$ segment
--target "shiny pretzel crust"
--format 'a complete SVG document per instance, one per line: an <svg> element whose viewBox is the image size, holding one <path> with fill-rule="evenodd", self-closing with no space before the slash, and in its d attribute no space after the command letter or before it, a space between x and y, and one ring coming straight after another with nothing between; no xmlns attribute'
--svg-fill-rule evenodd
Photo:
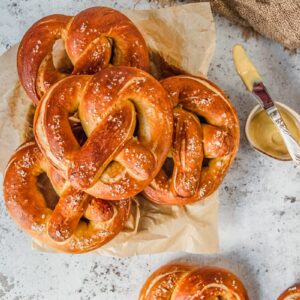
<svg viewBox="0 0 300 300"><path fill-rule="evenodd" d="M299 300L300 298L300 285L299 283L292 286L286 290L279 296L278 300Z"/></svg>
<svg viewBox="0 0 300 300"><path fill-rule="evenodd" d="M168 176L164 170L161 170L157 176L143 192L148 199L159 204L183 205L204 199L214 192L221 183L234 159L238 150L240 133L238 118L236 112L231 103L221 90L207 79L183 75L168 78L161 81L168 94L169 98L173 105L174 126L173 143L172 149L169 152L169 156L173 158L174 166L171 176ZM204 118L206 122L202 122L198 117ZM203 165L208 159L208 165Z"/></svg>
<svg viewBox="0 0 300 300"><path fill-rule="evenodd" d="M228 300L249 300L247 293L241 281L232 273L224 269L217 267L200 267L187 264L177 263L173 263L161 267L150 276L145 283L139 295L139 300L189 300L194 299L213 300L217 299Z"/></svg>
<svg viewBox="0 0 300 300"><path fill-rule="evenodd" d="M73 66L72 74L93 74L110 65L119 65L136 67L147 71L149 67L149 62L147 46L141 34L134 24L123 14L111 8L103 7L93 7L85 10L73 17L56 14L45 17L38 21L27 31L22 40L19 47L17 57L17 67L20 81L26 92L36 105L40 98L54 83L68 75L64 70L56 70L53 63L52 54L53 46L57 39L62 39L64 42L66 53Z"/></svg>
<svg viewBox="0 0 300 300"><path fill-rule="evenodd" d="M116 67L105 69L93 76L87 75L70 76L56 83L41 100L36 110L34 122L34 132L38 143L43 153L73 186L80 190L84 190L95 197L112 200L126 199L135 195L143 190L158 173L166 157L171 144L173 127L171 106L164 89L151 75L139 69L128 67ZM77 110L82 126L88 138L84 145L80 147L72 132L68 117ZM135 133L137 121L139 126Z"/></svg>
<svg viewBox="0 0 300 300"><path fill-rule="evenodd" d="M4 194L5 202L8 212L21 229L25 231L35 239L48 246L59 251L71 253L81 253L93 250L105 244L117 235L124 226L128 218L130 210L130 199L111 202L93 198L85 193L77 190L69 186L59 174L48 162L40 151L35 142L27 142L16 151L9 162L5 173L4 182ZM37 177L46 172L56 190L61 194L58 203L53 210L47 207L45 199L38 186ZM83 215L89 223L79 220Z"/></svg>

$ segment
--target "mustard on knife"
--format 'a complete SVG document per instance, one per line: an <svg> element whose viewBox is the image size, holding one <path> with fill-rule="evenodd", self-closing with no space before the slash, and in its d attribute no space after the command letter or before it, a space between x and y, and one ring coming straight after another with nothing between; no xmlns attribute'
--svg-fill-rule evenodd
<svg viewBox="0 0 300 300"><path fill-rule="evenodd" d="M300 146L290 133L280 114L263 83L262 79L256 68L250 59L242 46L237 44L233 49L233 58L237 72L241 78L245 85L247 89L255 95L259 103L266 112L273 122L279 131L280 135L281 135L289 153L292 159L300 166Z"/></svg>

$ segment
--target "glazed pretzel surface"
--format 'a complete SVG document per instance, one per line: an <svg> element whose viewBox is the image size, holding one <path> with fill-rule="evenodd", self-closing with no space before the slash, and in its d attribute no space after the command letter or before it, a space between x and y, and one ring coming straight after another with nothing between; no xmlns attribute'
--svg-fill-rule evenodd
<svg viewBox="0 0 300 300"><path fill-rule="evenodd" d="M186 264L174 263L161 267L150 276L145 283L140 293L139 300L201 300L215 300L219 299L226 300L248 300L247 293L242 283L236 275L224 269L217 267L200 267Z"/></svg>
<svg viewBox="0 0 300 300"><path fill-rule="evenodd" d="M114 236L120 232L128 218L130 209L130 200L114 201L112 202L94 198L87 194L74 188L65 182L61 176L49 163L47 159L43 156L35 142L27 142L16 151L9 162L5 173L4 184L4 191L5 203L8 211L17 224L34 238L50 247L60 251L72 253L80 253L90 251L97 248L111 240ZM58 201L54 208L49 208L45 197L38 183L39 175L46 173L56 191L60 195Z"/></svg>
<svg viewBox="0 0 300 300"><path fill-rule="evenodd" d="M54 83L68 75L64 70L60 71L55 68L52 55L53 46L57 40L63 39L66 53L73 67L71 73L74 74L93 74L110 65L120 65L136 67L147 71L149 67L148 53L146 44L141 34L134 24L123 14L111 8L103 7L94 7L85 10L73 17L58 14L45 17L34 24L25 34L20 44L17 57L17 64L18 72L21 83L29 97L37 104L40 98L49 88Z"/></svg>
<svg viewBox="0 0 300 300"><path fill-rule="evenodd" d="M93 76L87 75L70 76L60 81L52 87L40 102L35 113L34 130L37 141L42 151L52 163L74 187L80 190L84 190L95 197L113 200L125 199L142 191L158 173L165 159L171 144L173 124L171 106L166 93L160 83L147 73L138 69L129 67L115 67L105 69ZM77 112L83 128L88 138L82 147L78 143L70 127L69 116Z"/></svg>
<svg viewBox="0 0 300 300"><path fill-rule="evenodd" d="M161 204L175 204L179 205L191 203L205 198L215 191L222 181L237 152L239 143L239 122L235 111L232 105L228 99L219 88L206 79L183 75L179 76L170 77L161 81L168 94L169 98L173 105L174 124L173 145L169 155L173 162L173 170L166 170L162 169L156 177L144 191L144 195L154 202Z"/></svg>
<svg viewBox="0 0 300 300"><path fill-rule="evenodd" d="M299 283L291 287L286 290L279 296L278 300L300 300L300 285Z"/></svg>

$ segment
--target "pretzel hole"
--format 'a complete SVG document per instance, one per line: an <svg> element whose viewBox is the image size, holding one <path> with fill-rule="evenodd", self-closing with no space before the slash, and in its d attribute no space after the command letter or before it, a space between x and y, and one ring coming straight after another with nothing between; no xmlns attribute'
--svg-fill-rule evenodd
<svg viewBox="0 0 300 300"><path fill-rule="evenodd" d="M202 167L208 167L209 166L209 162L211 159L204 157L202 163Z"/></svg>
<svg viewBox="0 0 300 300"><path fill-rule="evenodd" d="M126 169L119 163L115 161L113 161L109 163L109 164L106 168L101 177L101 181L105 183L112 183L116 182L120 180L124 177L126 173Z"/></svg>
<svg viewBox="0 0 300 300"><path fill-rule="evenodd" d="M171 177L173 173L174 167L174 162L173 158L169 157L168 156L164 163L162 167L163 171L165 172L168 177Z"/></svg>
<svg viewBox="0 0 300 300"><path fill-rule="evenodd" d="M73 69L73 66L69 58L65 49L64 41L61 39L57 39L53 45L52 52L52 58L55 69L61 73L64 73L71 74Z"/></svg>
<svg viewBox="0 0 300 300"><path fill-rule="evenodd" d="M207 120L203 117L199 115L194 114L198 117L198 118L201 124L208 124Z"/></svg>
<svg viewBox="0 0 300 300"><path fill-rule="evenodd" d="M107 38L111 46L111 55L109 63L111 65L119 65L121 60L121 56L122 56L120 49L117 47L115 42L112 38L108 37Z"/></svg>
<svg viewBox="0 0 300 300"><path fill-rule="evenodd" d="M133 136L137 138L139 134L139 120L140 119L136 118L136 122L135 129L133 135Z"/></svg>
<svg viewBox="0 0 300 300"><path fill-rule="evenodd" d="M45 200L47 208L54 210L54 209L58 202L59 198L59 197L55 191L46 173L41 173L37 178L37 186L39 190L42 194Z"/></svg>
<svg viewBox="0 0 300 300"><path fill-rule="evenodd" d="M115 43L113 39L108 37L106 37L111 46L111 56L110 58L109 63L111 66L114 62L114 53Z"/></svg>
<svg viewBox="0 0 300 300"><path fill-rule="evenodd" d="M133 99L130 99L130 101L134 106L134 107L136 114L136 120L135 129L133 133L133 137L138 138L139 138L140 134L140 131L142 126L144 127L143 130L146 131L148 130L148 125L147 125L145 117L143 115L143 110L146 108L142 105L138 103Z"/></svg>
<svg viewBox="0 0 300 300"><path fill-rule="evenodd" d="M86 141L87 139L87 137L80 122L80 120L78 116L78 112L77 112L73 114L70 114L68 118L73 134L75 138L81 147Z"/></svg>
<svg viewBox="0 0 300 300"><path fill-rule="evenodd" d="M83 216L80 218L80 222L81 222L87 225L90 223L90 220Z"/></svg>

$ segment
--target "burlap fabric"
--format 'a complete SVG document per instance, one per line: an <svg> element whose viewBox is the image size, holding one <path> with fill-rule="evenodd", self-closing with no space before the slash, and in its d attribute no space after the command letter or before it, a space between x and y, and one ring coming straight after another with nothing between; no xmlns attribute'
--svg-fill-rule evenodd
<svg viewBox="0 0 300 300"><path fill-rule="evenodd" d="M300 0L210 0L213 11L224 16L230 20L280 43L286 48L290 50L294 50L300 47ZM171 5L176 3L176 1L170 0L157 0L155 1L161 5ZM206 2L209 0L198 0L201 2ZM188 1L191 2L198 2L196 1Z"/></svg>

